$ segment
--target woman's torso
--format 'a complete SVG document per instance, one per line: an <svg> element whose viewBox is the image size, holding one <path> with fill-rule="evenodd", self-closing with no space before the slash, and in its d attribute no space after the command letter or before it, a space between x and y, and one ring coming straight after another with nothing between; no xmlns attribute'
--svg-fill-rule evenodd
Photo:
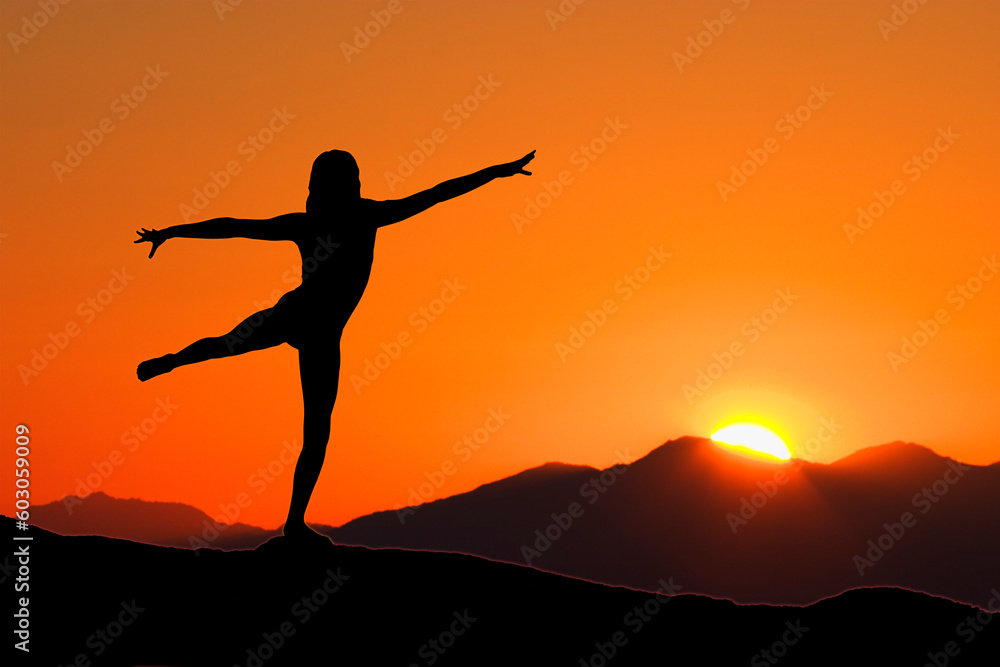
<svg viewBox="0 0 1000 667"><path fill-rule="evenodd" d="M328 327L343 327L357 306L369 281L373 260L376 227L367 220L362 206L346 215L330 215L310 214L310 220L295 242L298 247L302 263L302 284L286 295L286 304L295 310L298 319L306 323Z"/></svg>

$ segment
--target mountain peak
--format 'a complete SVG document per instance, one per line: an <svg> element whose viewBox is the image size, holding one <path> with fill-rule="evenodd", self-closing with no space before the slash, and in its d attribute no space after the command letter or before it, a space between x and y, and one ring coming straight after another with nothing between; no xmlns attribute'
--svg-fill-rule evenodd
<svg viewBox="0 0 1000 667"><path fill-rule="evenodd" d="M789 465L795 460L783 461L763 457L747 456L720 446L710 438L686 435L666 442L633 463L640 465L668 465L673 466L682 465L717 466L722 465L731 469L735 463L738 469L747 470L773 469L777 466Z"/></svg>
<svg viewBox="0 0 1000 667"><path fill-rule="evenodd" d="M137 498L116 498L101 491L96 491L85 496L69 495L58 501L33 507L32 523L63 535L99 535L165 546L189 546L192 538L202 537L207 525L217 532L223 530L229 538L252 533L255 539L263 539L270 531L240 523L228 524L219 523L202 510L184 503L168 501L149 501Z"/></svg>
<svg viewBox="0 0 1000 667"><path fill-rule="evenodd" d="M926 446L910 442L898 441L863 448L831 464L831 465L843 468L855 468L862 467L882 470L886 465L897 469L901 467L920 468L927 466L938 466L946 463L949 459L938 454Z"/></svg>

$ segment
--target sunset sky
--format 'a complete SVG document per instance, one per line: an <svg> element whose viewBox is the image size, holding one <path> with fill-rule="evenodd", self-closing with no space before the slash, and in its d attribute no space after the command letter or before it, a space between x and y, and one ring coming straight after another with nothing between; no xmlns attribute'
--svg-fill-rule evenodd
<svg viewBox="0 0 1000 667"><path fill-rule="evenodd" d="M295 349L286 347L200 364L140 384L135 365L206 336L222 334L299 283L299 258L294 244L243 240L170 240L149 261L148 246L133 245L135 230L224 216L260 219L303 209L311 161L323 150L344 148L359 160L363 197L391 200L537 149L531 175L503 179L379 233L371 282L344 335L341 380L327 460L306 520L331 524L414 501L451 495L553 460L604 467L686 434L706 436L734 419L760 419L784 435L794 456L829 463L863 447L904 439L975 465L1000 460L996 423L1000 394L1000 228L997 223L1000 134L1000 4L986 1L893 2L740 0L666 2L388 1L367 2L145 1L49 3L5 1L0 5L0 202L2 419L11 467L16 423L30 427L33 504L100 489L113 496L189 503L213 515L243 492L252 499L237 520L273 528L284 519L292 483L290 456L301 443L301 398Z"/></svg>

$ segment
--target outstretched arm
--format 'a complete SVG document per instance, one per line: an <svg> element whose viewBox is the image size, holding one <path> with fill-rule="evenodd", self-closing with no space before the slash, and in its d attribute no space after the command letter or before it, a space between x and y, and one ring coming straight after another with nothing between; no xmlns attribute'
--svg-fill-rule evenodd
<svg viewBox="0 0 1000 667"><path fill-rule="evenodd" d="M223 239L232 238L243 238L274 241L291 240L296 237L305 219L306 213L289 213L269 219L257 220L226 218L219 218L193 223L172 226L161 230L143 228L137 232L140 237L134 243L151 242L152 246L149 256L151 258L162 243L171 238Z"/></svg>
<svg viewBox="0 0 1000 667"><path fill-rule="evenodd" d="M517 174L531 175L524 168L534 157L535 150L520 159L513 162L492 166L471 174L443 182L429 189L402 199L380 202L377 226L381 227L404 220L425 210L436 204L465 194L499 177L508 177Z"/></svg>

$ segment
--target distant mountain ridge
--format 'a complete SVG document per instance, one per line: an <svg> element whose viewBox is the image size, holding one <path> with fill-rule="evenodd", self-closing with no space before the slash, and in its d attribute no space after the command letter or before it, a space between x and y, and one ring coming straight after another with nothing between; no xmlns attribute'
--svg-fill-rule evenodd
<svg viewBox="0 0 1000 667"><path fill-rule="evenodd" d="M896 586L981 605L999 579L1000 465L968 466L940 456L923 446L898 442L864 449L829 465L795 460L779 464L742 457L701 438L685 437L664 444L631 464L606 469L549 463L464 493L410 508L377 512L336 527L318 527L338 543L472 554L604 583L646 590L661 577L673 576L690 591L743 602L804 604L857 587ZM64 534L109 534L102 522L116 522L113 499L97 497L95 516L85 522L83 508L95 499L87 498L69 518L62 502L34 508L33 523ZM204 547L253 548L277 532L239 525L225 528ZM189 548L211 518L200 512L170 526L155 543ZM120 522L117 537L155 542L140 536Z"/></svg>
<svg viewBox="0 0 1000 667"><path fill-rule="evenodd" d="M68 496L59 501L34 507L31 511L31 523L62 535L98 535L141 542L154 545L193 548L199 546L219 546L213 543L224 535L222 542L255 546L279 534L278 529L270 530L242 523L219 524L208 514L190 505L176 502L147 501L134 498L122 499L97 491L85 497Z"/></svg>
<svg viewBox="0 0 1000 667"><path fill-rule="evenodd" d="M897 586L982 605L1000 574L1000 465L966 466L915 444L895 443L863 450L830 465L795 460L780 464L750 459L723 449L703 438L684 437L657 448L625 468L598 471L591 468L514 487L511 478L404 512L380 512L356 519L328 533L337 543L469 553L613 585L643 588L667 574L699 593L746 602L801 605L860 586Z"/></svg>

